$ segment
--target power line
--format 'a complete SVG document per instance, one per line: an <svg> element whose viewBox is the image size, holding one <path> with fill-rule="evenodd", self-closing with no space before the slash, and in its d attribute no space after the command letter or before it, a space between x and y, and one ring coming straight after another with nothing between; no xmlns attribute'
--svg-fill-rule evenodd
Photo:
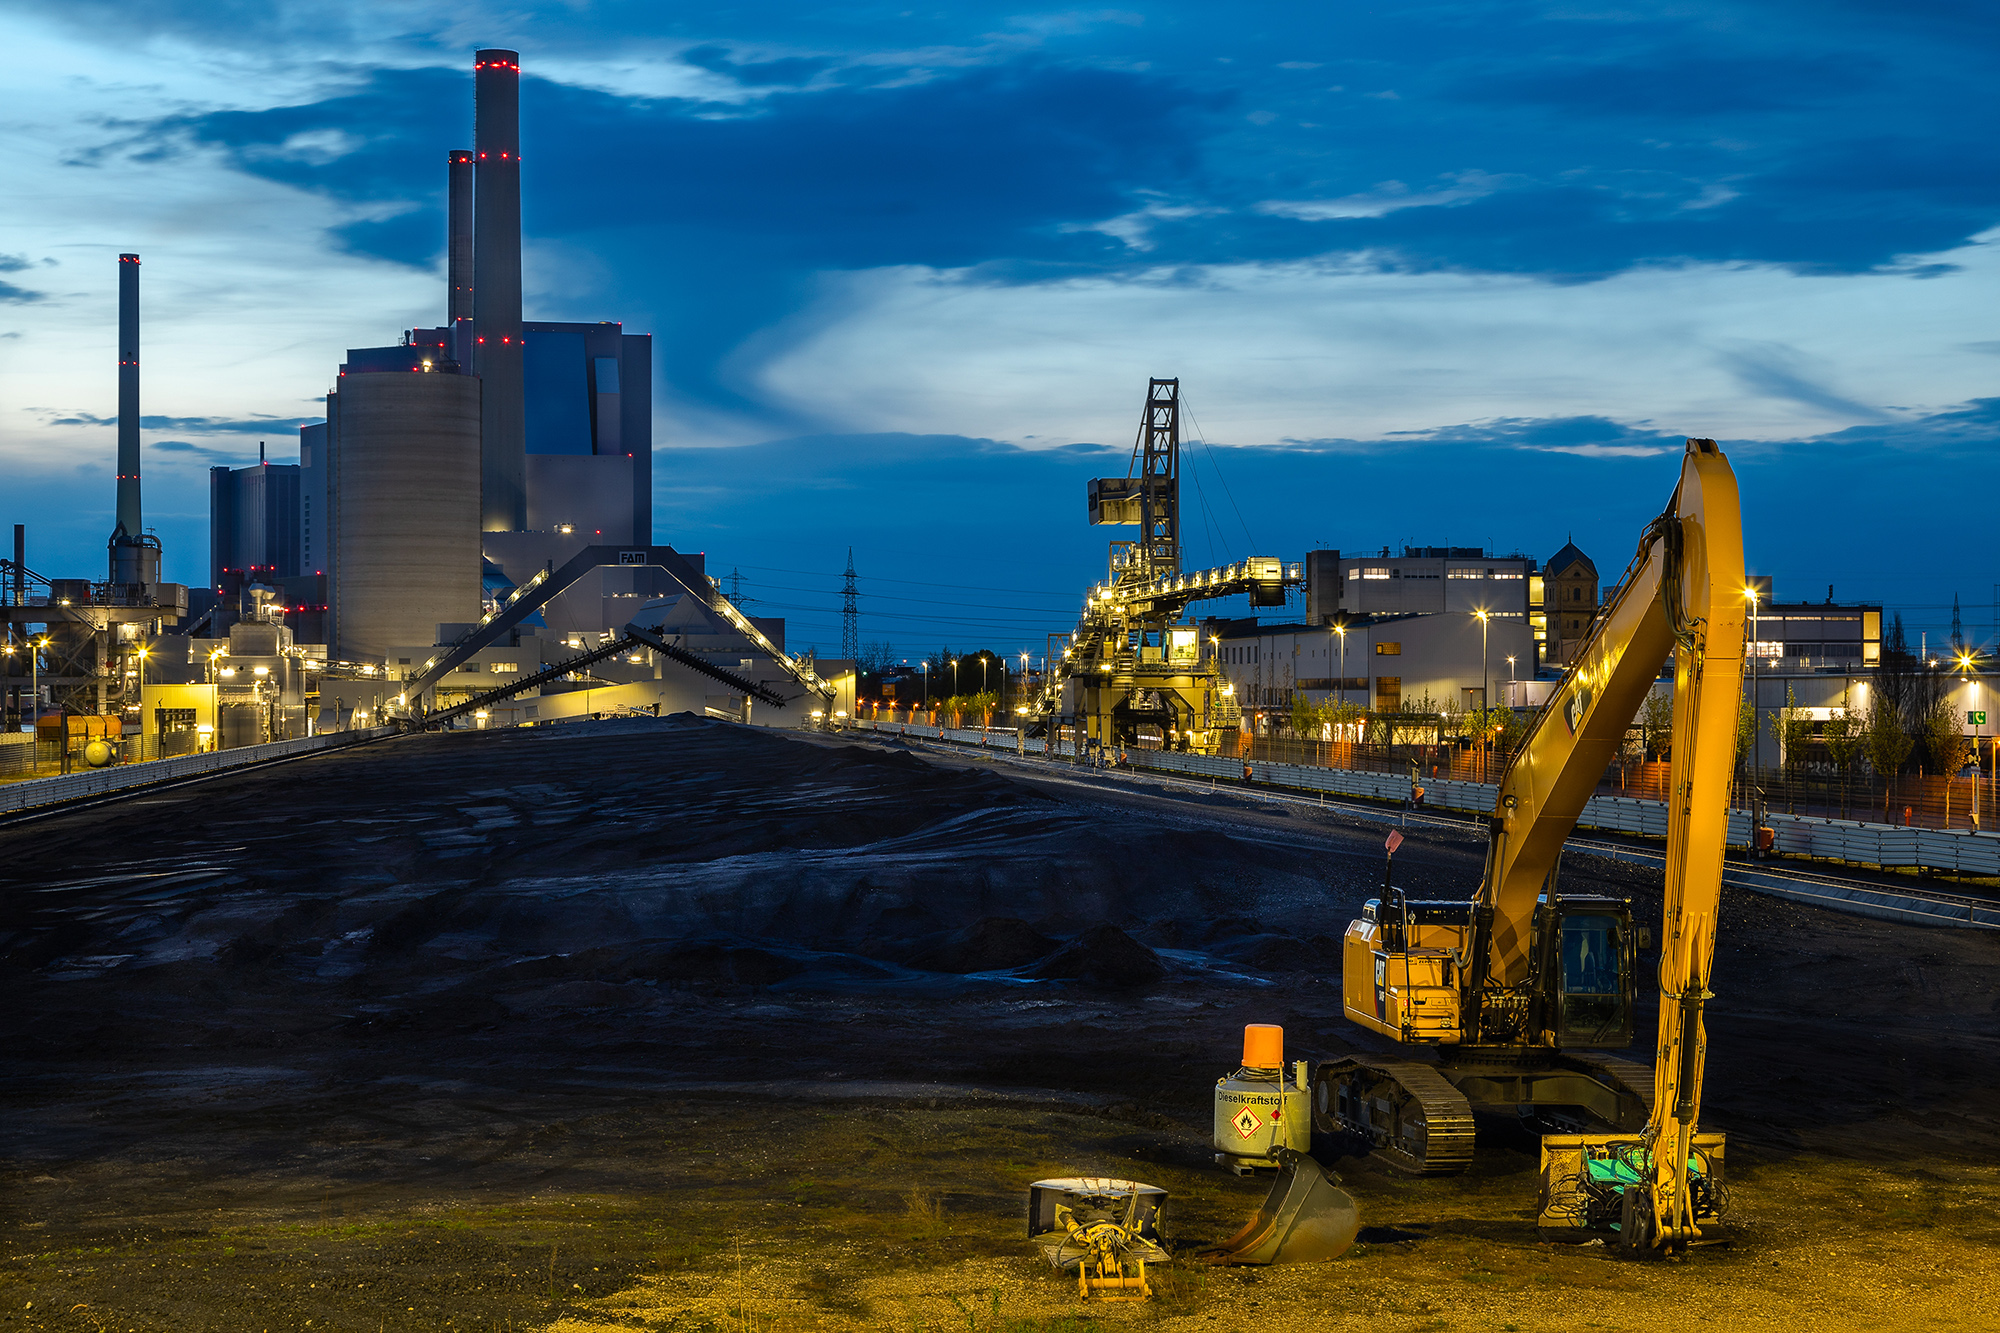
<svg viewBox="0 0 2000 1333"><path fill-rule="evenodd" d="M1074 589L1060 590L1004 588L951 584L895 579L878 576L867 576L872 583L886 583L967 591L1002 592L1029 595L1044 595L1062 597L1072 596ZM749 568L772 572L807 575L817 577L842 577L840 572L753 566Z"/></svg>
<svg viewBox="0 0 2000 1333"><path fill-rule="evenodd" d="M1195 427L1196 438L1200 442L1221 485L1244 531L1252 551L1256 550L1258 544L1250 532L1219 465L1191 407L1187 408L1190 423Z"/></svg>

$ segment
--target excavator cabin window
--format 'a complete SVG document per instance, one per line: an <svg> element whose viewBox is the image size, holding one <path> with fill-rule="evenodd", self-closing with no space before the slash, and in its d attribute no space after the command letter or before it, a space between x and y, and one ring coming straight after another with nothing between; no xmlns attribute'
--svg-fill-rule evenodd
<svg viewBox="0 0 2000 1333"><path fill-rule="evenodd" d="M1629 980L1626 976L1627 952L1624 922L1612 915L1565 914L1561 920L1559 953L1560 979L1558 1042L1563 1045L1598 1046L1630 1029Z"/></svg>

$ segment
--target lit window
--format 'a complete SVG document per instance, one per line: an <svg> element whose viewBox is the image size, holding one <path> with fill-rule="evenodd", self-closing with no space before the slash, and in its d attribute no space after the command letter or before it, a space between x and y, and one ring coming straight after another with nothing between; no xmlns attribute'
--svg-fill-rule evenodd
<svg viewBox="0 0 2000 1333"><path fill-rule="evenodd" d="M1365 580L1388 580L1391 576L1391 571L1389 567L1383 566L1375 566L1371 567L1362 567L1360 577Z"/></svg>
<svg viewBox="0 0 2000 1333"><path fill-rule="evenodd" d="M1399 641L1383 641L1375 644L1375 651L1376 655L1399 656L1401 650Z"/></svg>
<svg viewBox="0 0 2000 1333"><path fill-rule="evenodd" d="M1459 566L1449 568L1447 575L1448 579L1456 580L1471 579L1475 580L1487 577L1487 571L1482 568Z"/></svg>
<svg viewBox="0 0 2000 1333"><path fill-rule="evenodd" d="M512 674L520 671L517 663L501 663L497 662L490 665L490 669L493 674Z"/></svg>

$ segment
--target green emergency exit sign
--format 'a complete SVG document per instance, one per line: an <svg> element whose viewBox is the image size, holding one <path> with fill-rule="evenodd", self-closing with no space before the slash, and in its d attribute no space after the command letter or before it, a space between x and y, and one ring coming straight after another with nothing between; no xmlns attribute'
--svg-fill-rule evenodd
<svg viewBox="0 0 2000 1333"><path fill-rule="evenodd" d="M1968 724L1976 726L1985 726L1987 719L1987 713L1984 711L1968 711Z"/></svg>

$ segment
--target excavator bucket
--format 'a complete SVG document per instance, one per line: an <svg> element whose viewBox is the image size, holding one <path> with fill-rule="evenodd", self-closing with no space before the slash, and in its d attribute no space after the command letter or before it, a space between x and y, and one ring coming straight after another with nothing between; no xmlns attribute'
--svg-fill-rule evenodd
<svg viewBox="0 0 2000 1333"><path fill-rule="evenodd" d="M1257 1265L1330 1261L1345 1253L1353 1244L1361 1225L1356 1203L1311 1157L1286 1148L1275 1153L1282 1164L1272 1187L1255 1216L1241 1231L1217 1248L1196 1256L1210 1264Z"/></svg>

